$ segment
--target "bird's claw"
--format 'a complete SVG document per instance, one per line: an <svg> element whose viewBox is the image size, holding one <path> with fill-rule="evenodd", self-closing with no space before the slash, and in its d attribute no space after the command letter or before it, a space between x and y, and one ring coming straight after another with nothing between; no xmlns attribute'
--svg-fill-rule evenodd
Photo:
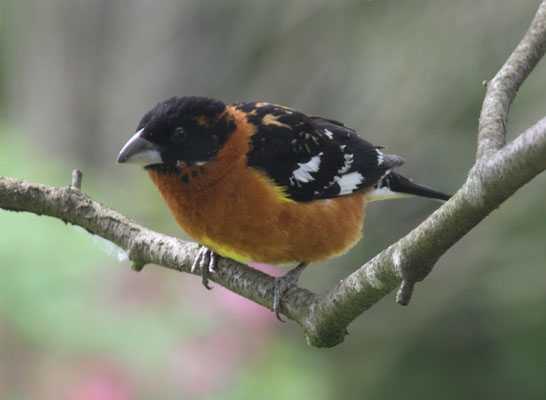
<svg viewBox="0 0 546 400"><path fill-rule="evenodd" d="M191 267L191 272L194 273L198 268L201 272L202 282L203 286L209 290L213 288L208 284L208 273L214 273L217 265L218 259L217 254L213 251L204 246L202 246L198 251L198 252Z"/></svg>
<svg viewBox="0 0 546 400"><path fill-rule="evenodd" d="M281 322L287 322L280 316L281 306L281 300L284 295L293 284L288 281L283 277L279 277L274 280L272 284L273 294L274 298L273 299L273 311L277 319Z"/></svg>
<svg viewBox="0 0 546 400"><path fill-rule="evenodd" d="M295 285L296 285L303 270L305 269L306 265L305 263L301 263L293 269L286 273L284 276L275 278L275 279L271 284L269 290L273 292L273 311L277 319L282 322L287 322L283 319L282 319L280 314L281 308L281 302L284 296L289 289Z"/></svg>

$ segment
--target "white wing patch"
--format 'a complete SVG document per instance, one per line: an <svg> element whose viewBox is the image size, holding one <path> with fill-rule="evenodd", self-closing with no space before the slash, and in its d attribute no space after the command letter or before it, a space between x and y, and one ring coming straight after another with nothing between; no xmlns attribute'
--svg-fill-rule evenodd
<svg viewBox="0 0 546 400"><path fill-rule="evenodd" d="M377 156L377 166L380 166L384 161L384 154L380 151L377 149L376 148Z"/></svg>
<svg viewBox="0 0 546 400"><path fill-rule="evenodd" d="M326 129L325 128L324 132L329 139L332 140L333 138L333 134L330 130Z"/></svg>
<svg viewBox="0 0 546 400"><path fill-rule="evenodd" d="M346 173L350 168L352 166L353 162L354 155L352 154L344 154L344 158L345 160L344 165L337 171L338 175L342 175Z"/></svg>
<svg viewBox="0 0 546 400"><path fill-rule="evenodd" d="M354 172L341 176L335 176L334 181L339 184L340 190L339 195L344 195L349 194L355 191L358 187L364 180L364 177L358 172Z"/></svg>
<svg viewBox="0 0 546 400"><path fill-rule="evenodd" d="M313 181L315 179L311 175L311 173L319 171L321 160L321 156L324 154L321 152L316 156L312 157L308 162L304 163L298 163L298 168L293 171L293 176L290 178L291 182L293 177L297 182L306 183Z"/></svg>

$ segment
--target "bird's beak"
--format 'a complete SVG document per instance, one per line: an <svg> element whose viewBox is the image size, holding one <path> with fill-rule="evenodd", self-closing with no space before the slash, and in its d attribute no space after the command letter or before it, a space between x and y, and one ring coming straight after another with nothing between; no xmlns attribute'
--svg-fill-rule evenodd
<svg viewBox="0 0 546 400"><path fill-rule="evenodd" d="M144 138L143 139L144 128L134 134L128 142L124 145L119 154L117 159L117 163L126 163L144 166L163 163L159 149L155 144Z"/></svg>

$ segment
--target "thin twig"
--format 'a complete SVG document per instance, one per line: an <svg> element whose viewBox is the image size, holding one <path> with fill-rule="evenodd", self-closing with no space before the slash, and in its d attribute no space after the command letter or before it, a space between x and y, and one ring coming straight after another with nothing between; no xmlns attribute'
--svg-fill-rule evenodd
<svg viewBox="0 0 546 400"><path fill-rule="evenodd" d="M81 190L82 178L83 174L82 173L79 169L74 169L72 173L72 181L71 186L73 187Z"/></svg>

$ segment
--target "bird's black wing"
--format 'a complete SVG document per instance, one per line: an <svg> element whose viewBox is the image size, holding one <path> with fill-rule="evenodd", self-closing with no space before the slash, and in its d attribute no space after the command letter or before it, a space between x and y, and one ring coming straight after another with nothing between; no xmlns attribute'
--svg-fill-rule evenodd
<svg viewBox="0 0 546 400"><path fill-rule="evenodd" d="M249 167L260 169L283 189L289 198L302 202L318 199L326 199L346 195L374 185L391 169L404 163L401 157L382 154L374 145L358 136L355 131L336 121L306 115L289 108L266 103L239 103L234 106L246 113L248 122L257 125L257 132L251 137L250 150L247 155Z"/></svg>

